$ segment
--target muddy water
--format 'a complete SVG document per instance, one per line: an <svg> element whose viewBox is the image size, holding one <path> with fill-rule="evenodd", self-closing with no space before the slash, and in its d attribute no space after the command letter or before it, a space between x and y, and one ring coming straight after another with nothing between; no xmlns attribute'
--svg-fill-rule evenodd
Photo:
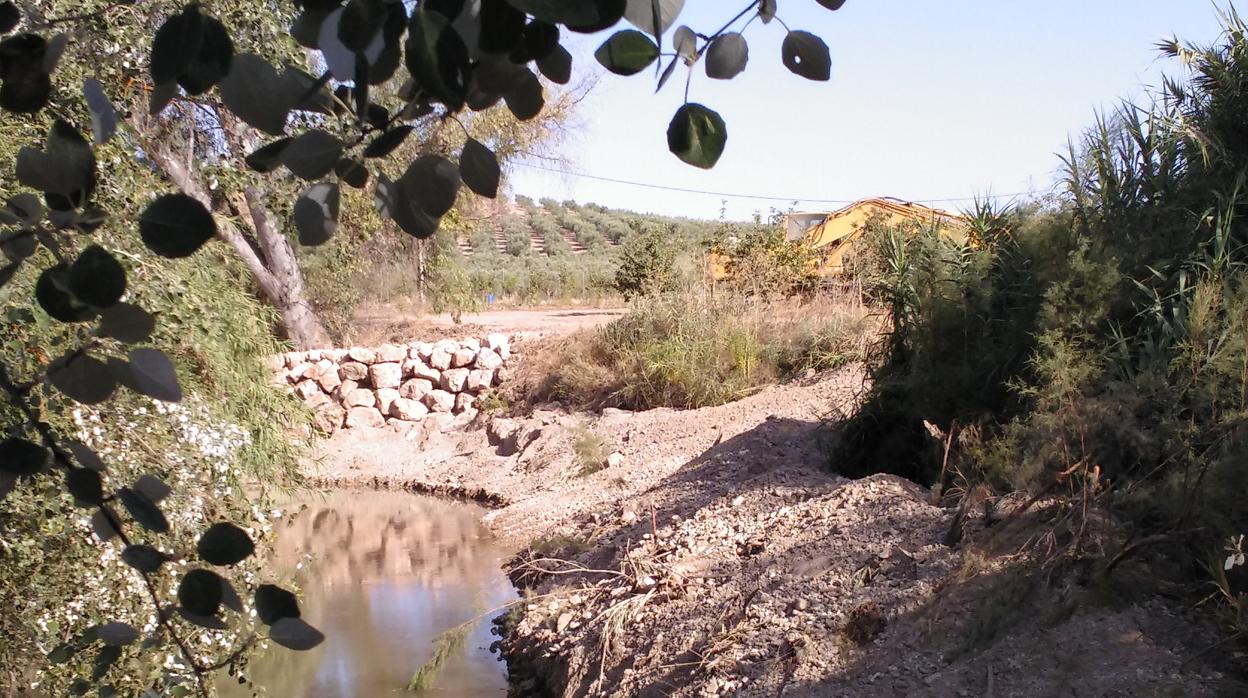
<svg viewBox="0 0 1248 698"><path fill-rule="evenodd" d="M293 698L368 698L391 695L413 695L402 691L414 672L433 655L436 636L514 598L515 592L501 571L502 556L479 523L482 512L478 507L404 493L340 491L307 501L305 507L279 528L273 565L283 580L299 586L304 617L325 632L327 640L311 652L297 653L276 647L252 662L248 675L269 695ZM488 618L474 624L460 652L444 665L429 696L500 696L506 693L506 667L488 648L493 639ZM228 689L226 696L251 695Z"/></svg>

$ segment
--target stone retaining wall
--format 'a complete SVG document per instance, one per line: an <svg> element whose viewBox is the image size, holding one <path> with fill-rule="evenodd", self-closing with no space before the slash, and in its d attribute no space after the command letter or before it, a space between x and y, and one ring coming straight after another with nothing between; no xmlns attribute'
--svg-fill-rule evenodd
<svg viewBox="0 0 1248 698"><path fill-rule="evenodd" d="M315 410L317 426L329 434L341 428L378 427L391 423L416 423L432 414L458 415L475 409L475 401L482 393L505 380L513 356L509 338L502 334L491 334L483 339L443 340L433 343L388 344L375 348L330 349L288 353L270 358L278 384L289 388Z"/></svg>

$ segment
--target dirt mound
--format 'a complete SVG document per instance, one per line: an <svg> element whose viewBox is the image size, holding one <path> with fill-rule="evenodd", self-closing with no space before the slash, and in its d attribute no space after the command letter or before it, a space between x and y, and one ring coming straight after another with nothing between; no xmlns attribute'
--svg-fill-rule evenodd
<svg viewBox="0 0 1248 698"><path fill-rule="evenodd" d="M581 415L546 409L486 431L484 421L406 434L359 430L328 441L317 475L326 481L411 486L427 491L468 493L501 506L484 517L488 528L519 553L508 570L527 596L526 604L502 621L517 695L605 696L824 695L1215 695L1229 690L1225 678L1192 659L1192 637L1217 638L1210 630L1153 602L1116 608L1063 601L1027 581L1013 558L985 559L942 544L954 513L928 503L928 492L903 479L879 475L852 482L826 472L825 416L852 408L864 382L858 370L843 370L805 383L771 387L736 403L694 411L659 410Z"/></svg>

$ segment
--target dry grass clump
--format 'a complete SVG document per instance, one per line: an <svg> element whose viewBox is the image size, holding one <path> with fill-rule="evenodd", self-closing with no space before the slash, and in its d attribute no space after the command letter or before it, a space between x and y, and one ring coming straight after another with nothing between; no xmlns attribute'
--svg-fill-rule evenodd
<svg viewBox="0 0 1248 698"><path fill-rule="evenodd" d="M826 297L804 302L792 301L766 302L752 299L693 296L667 296L638 299L625 316L600 329L578 333L530 355L541 355L521 368L519 385L531 402L561 401L580 408L616 407L637 410L659 407L694 408L724 404L750 394L765 385L816 371L839 367L862 359L876 328L861 304Z"/></svg>

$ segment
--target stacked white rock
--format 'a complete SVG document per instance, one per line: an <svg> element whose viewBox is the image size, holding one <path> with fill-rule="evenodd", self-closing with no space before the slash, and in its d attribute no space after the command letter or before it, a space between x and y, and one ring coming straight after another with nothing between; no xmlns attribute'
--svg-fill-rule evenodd
<svg viewBox="0 0 1248 698"><path fill-rule="evenodd" d="M330 434L341 428L379 427L391 423L417 423L432 413L460 414L475 409L475 401L483 393L501 382L513 357L510 340L506 334L491 334L482 339L444 340L433 343L388 344L373 348L360 347L287 353L271 359L277 383L293 391L315 411L317 426Z"/></svg>

